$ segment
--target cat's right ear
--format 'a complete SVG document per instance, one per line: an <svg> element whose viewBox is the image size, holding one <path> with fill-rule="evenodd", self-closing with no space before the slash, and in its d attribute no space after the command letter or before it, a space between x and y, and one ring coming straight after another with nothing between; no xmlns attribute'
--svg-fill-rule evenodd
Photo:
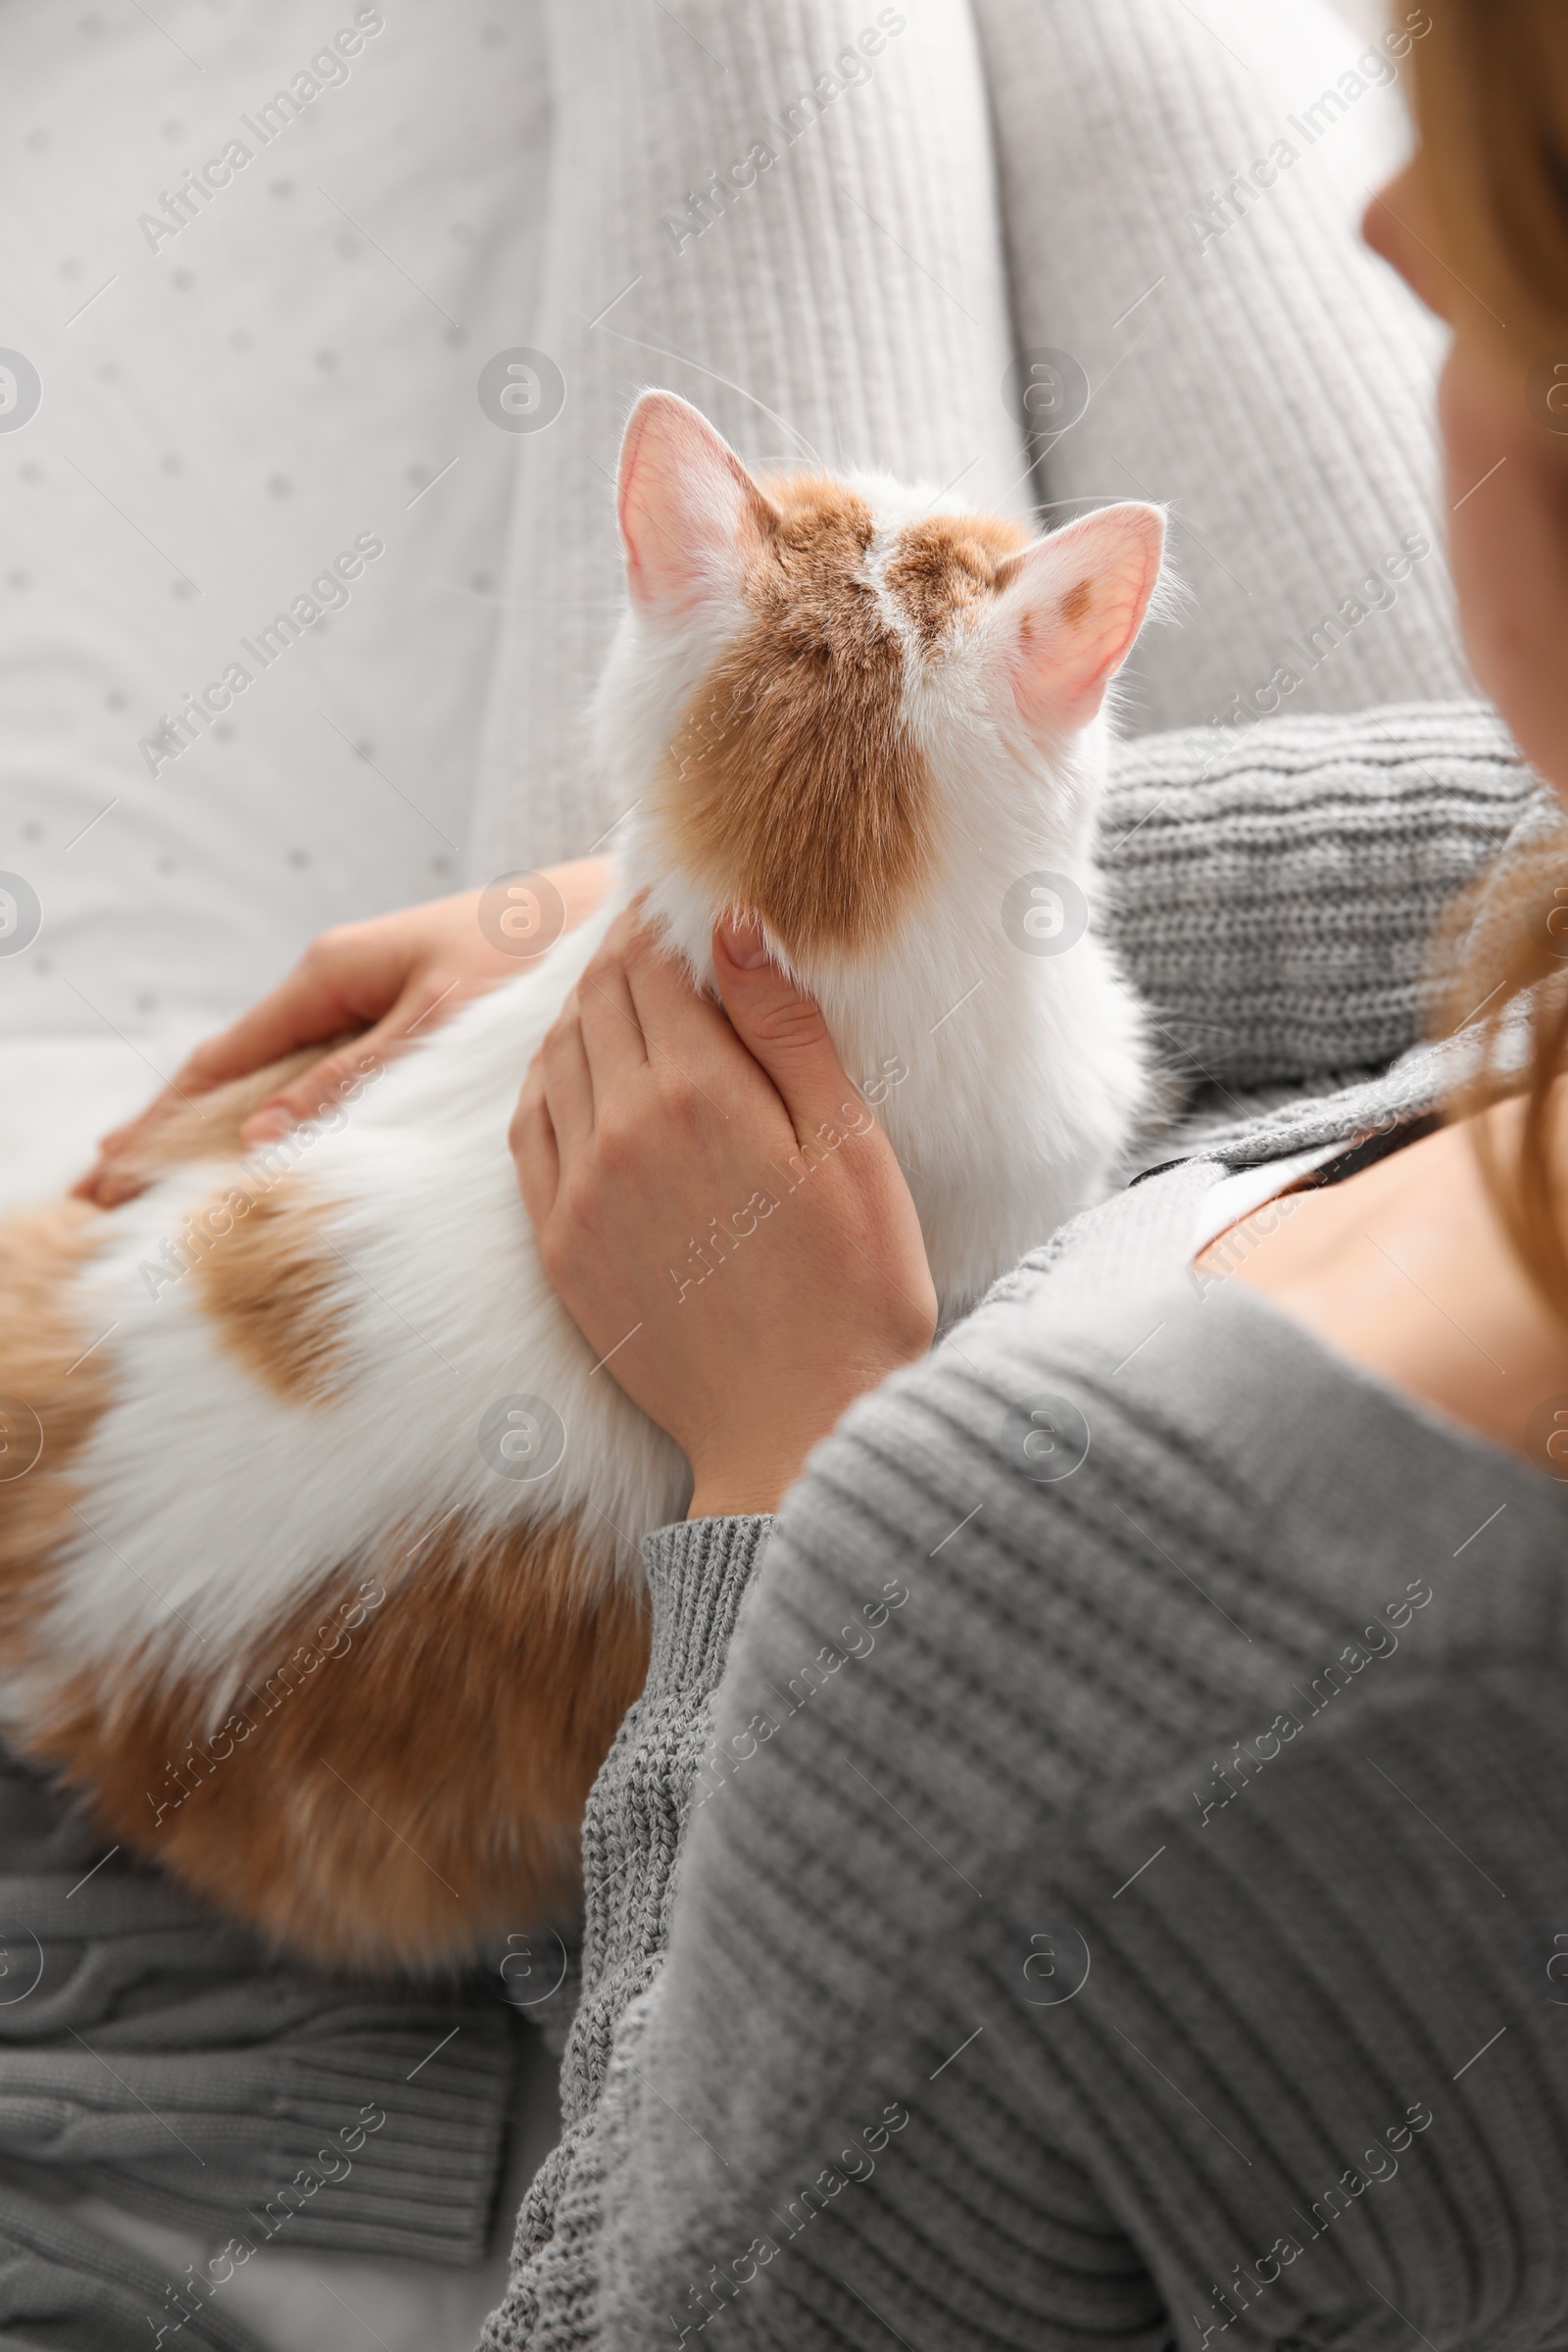
<svg viewBox="0 0 1568 2352"><path fill-rule="evenodd" d="M626 556L628 589L634 606L651 613L683 614L712 596L731 596L738 590L750 560L778 518L777 511L722 438L694 407L670 392L655 390L641 394L628 419L620 456L616 513Z"/></svg>

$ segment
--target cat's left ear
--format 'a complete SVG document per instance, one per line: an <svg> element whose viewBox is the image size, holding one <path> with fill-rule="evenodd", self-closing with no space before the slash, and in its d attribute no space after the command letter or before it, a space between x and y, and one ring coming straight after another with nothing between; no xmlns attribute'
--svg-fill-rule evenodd
<svg viewBox="0 0 1568 2352"><path fill-rule="evenodd" d="M778 516L777 511L721 436L695 408L669 391L649 391L640 396L628 420L620 455L617 507L632 603L642 609L680 616L710 596L735 593L750 560Z"/></svg>
<svg viewBox="0 0 1568 2352"><path fill-rule="evenodd" d="M1144 620L1160 572L1166 525L1158 508L1127 502L1100 510L1059 530L1008 560L997 577L1002 607L996 617L1000 658L1019 711L1032 734L1050 740L1083 726L1100 710L1109 681L1129 654Z"/></svg>

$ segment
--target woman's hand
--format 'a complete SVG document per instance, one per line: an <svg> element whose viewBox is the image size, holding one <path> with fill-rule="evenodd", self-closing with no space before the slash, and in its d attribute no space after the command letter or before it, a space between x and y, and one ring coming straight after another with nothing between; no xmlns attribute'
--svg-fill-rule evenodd
<svg viewBox="0 0 1568 2352"><path fill-rule="evenodd" d="M634 911L615 923L531 1064L510 1134L520 1186L551 1277L603 1367L684 1449L694 1474L693 1517L769 1511L851 1399L928 1348L937 1306L914 1205L887 1139L840 1064L820 1013L766 958L757 930L714 934L721 1012L637 924Z"/></svg>
<svg viewBox="0 0 1568 2352"><path fill-rule="evenodd" d="M163 1094L132 1121L100 1139L98 1162L74 1187L76 1195L110 1208L141 1189L147 1178L135 1165L142 1148L173 1107L312 1045L323 1044L323 1056L255 1111L241 1133L250 1150L329 1107L355 1078L368 1052L384 1060L405 1047L416 1032L426 1034L469 998L520 970L519 954L495 944L478 921L479 891L428 903L321 933L284 981L226 1030L198 1046ZM564 904L566 929L585 918L602 898L610 880L608 860L592 858L547 869Z"/></svg>

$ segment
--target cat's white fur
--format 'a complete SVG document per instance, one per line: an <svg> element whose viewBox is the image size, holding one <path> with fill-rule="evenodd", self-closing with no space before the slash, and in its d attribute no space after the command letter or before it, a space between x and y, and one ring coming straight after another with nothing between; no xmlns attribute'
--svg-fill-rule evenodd
<svg viewBox="0 0 1568 2352"><path fill-rule="evenodd" d="M608 905L531 967L466 1007L289 1151L310 1190L335 1204L328 1241L343 1262L336 1310L347 1341L346 1378L336 1400L282 1403L224 1350L202 1309L196 1279L168 1279L164 1246L233 1172L209 1163L177 1167L107 1220L102 1246L76 1278L74 1313L113 1356L114 1399L74 1467L81 1526L61 1566L42 1652L78 1665L151 1652L211 1684L215 1724L232 1700L228 1666L324 1574L390 1531L427 1528L460 1509L493 1525L579 1510L600 1543L586 1573L638 1575L637 1540L684 1509L688 1480L680 1454L602 1368L545 1278L507 1146L508 1121L529 1059L618 907L639 889L699 980L708 981L716 898L673 866L648 808L648 783L694 690L746 613L712 596L688 618L628 612L598 697L597 751L629 815ZM1001 603L937 665L921 662L901 608L877 586L886 615L907 641L904 706L937 792L935 878L890 946L870 959L799 956L798 976L819 999L852 1080L906 1065L878 1109L913 1192L944 1314L949 1317L1106 1183L1146 1093L1146 1053L1139 1007L1095 931L1059 956L1022 954L1002 928L1002 900L1017 876L1041 867L1069 877L1096 903L1092 835L1107 752L1103 714L1047 756L1022 724L1008 693L997 635L1013 625ZM495 1475L476 1443L486 1410L518 1392L549 1399L568 1433L561 1464L535 1486ZM873 582L901 525L956 505L872 475L854 479L878 521L866 571ZM0 1721L22 1731L42 1692L0 1666Z"/></svg>

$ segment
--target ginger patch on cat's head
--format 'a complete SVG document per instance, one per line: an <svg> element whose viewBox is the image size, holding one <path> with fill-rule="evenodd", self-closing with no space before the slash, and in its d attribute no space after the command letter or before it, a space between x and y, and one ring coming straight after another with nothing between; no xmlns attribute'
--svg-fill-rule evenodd
<svg viewBox="0 0 1568 2352"><path fill-rule="evenodd" d="M885 571L886 586L912 622L923 653L933 650L956 619L975 612L997 593L1006 562L1029 544L1029 533L1004 517L939 514L909 525L901 533Z"/></svg>
<svg viewBox="0 0 1568 2352"><path fill-rule="evenodd" d="M617 500L629 595L655 667L697 641L717 649L672 731L652 793L650 813L667 858L721 905L752 909L786 952L871 951L885 942L934 881L938 854L938 780L949 739L972 747L977 719L997 727L998 760L1022 760L1030 777L1095 716L1142 623L1160 569L1164 520L1154 508L1127 505L1097 511L1042 541L1005 518L934 513L904 497L901 518L889 521L855 486L821 474L759 481L695 408L667 393L646 392L635 407L623 442ZM966 666L954 691L925 692L954 662Z"/></svg>
<svg viewBox="0 0 1568 2352"><path fill-rule="evenodd" d="M867 566L876 529L870 508L856 491L828 477L808 476L766 485L772 513L745 560L739 594L748 617L694 695L667 753L658 792L674 855L729 903L754 909L787 950L868 949L882 940L930 874L933 856L932 787L924 757L911 736L904 710L906 649Z"/></svg>

